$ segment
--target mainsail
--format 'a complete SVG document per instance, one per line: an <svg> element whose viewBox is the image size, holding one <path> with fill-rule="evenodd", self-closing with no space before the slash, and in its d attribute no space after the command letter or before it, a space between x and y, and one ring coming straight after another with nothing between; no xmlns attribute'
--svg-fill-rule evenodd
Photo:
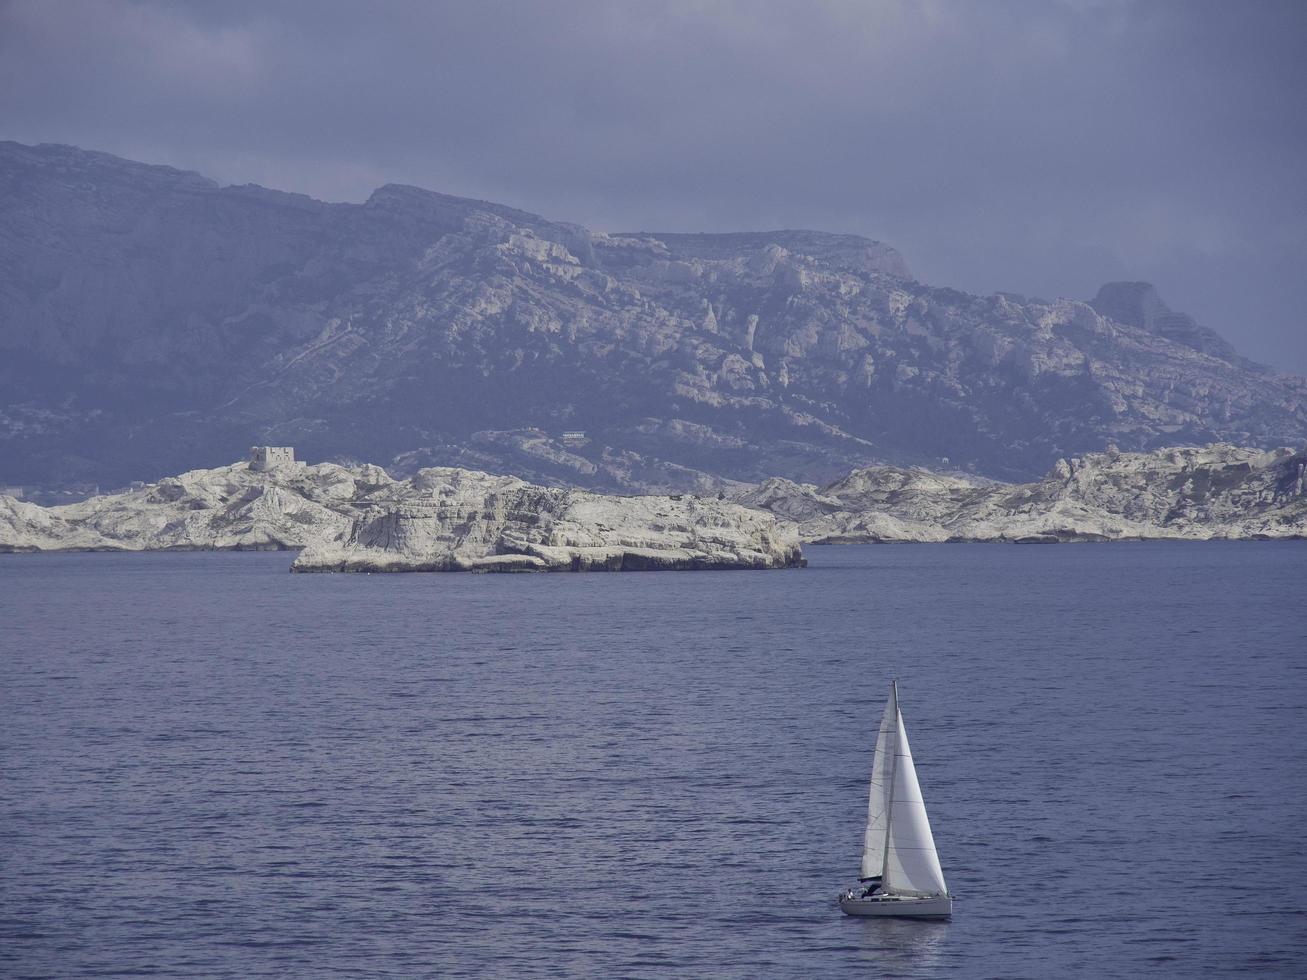
<svg viewBox="0 0 1307 980"><path fill-rule="evenodd" d="M896 688L892 688L890 698L883 714L876 743L870 782L868 813L860 877L866 879L882 876L884 870L889 810L889 793L892 777L898 725L897 696Z"/></svg>
<svg viewBox="0 0 1307 980"><path fill-rule="evenodd" d="M873 766L869 803L869 818L864 845L862 877L882 876L882 888L886 893L916 896L930 896L948 894L928 820L898 702L895 683L881 725Z"/></svg>

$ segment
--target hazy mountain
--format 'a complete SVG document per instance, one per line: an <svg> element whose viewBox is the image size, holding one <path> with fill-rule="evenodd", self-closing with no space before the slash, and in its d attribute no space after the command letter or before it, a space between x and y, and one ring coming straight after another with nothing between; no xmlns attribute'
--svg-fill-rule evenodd
<svg viewBox="0 0 1307 980"><path fill-rule="evenodd" d="M1247 363L1214 333L1171 311L1143 284L1111 284L1090 304L977 295L917 283L892 247L854 236L799 231L705 235L595 232L493 204L388 184L362 205L332 204L252 186L223 188L198 175L61 146L0 143L0 484L144 480L234 457L252 443L294 444L304 458L396 458L400 472L442 463L606 489L707 487L774 476L820 482L871 463L948 464L1003 478L1034 478L1059 458L1118 445L1122 450L1221 440L1256 446L1300 444L1307 438L1307 382Z"/></svg>
<svg viewBox="0 0 1307 980"><path fill-rule="evenodd" d="M1256 370L1260 367L1239 356L1232 345L1211 328L1200 325L1189 315L1171 310L1151 283L1134 281L1105 283L1090 304L1099 313L1120 323L1140 328L1206 354Z"/></svg>

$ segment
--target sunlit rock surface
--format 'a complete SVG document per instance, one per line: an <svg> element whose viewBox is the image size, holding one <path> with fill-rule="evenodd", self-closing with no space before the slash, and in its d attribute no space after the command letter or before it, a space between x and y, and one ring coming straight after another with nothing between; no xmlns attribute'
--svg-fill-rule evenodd
<svg viewBox="0 0 1307 980"><path fill-rule="evenodd" d="M779 568L801 563L797 529L760 512L712 498L652 496L630 497L604 496L582 491L539 487L511 478L451 469L426 469L402 485L392 499L361 512L346 537L312 541L294 562L294 571L594 571Z"/></svg>
<svg viewBox="0 0 1307 980"><path fill-rule="evenodd" d="M279 468L260 473L244 462L218 468L195 470L129 491L93 497L80 503L46 508L0 496L0 551L85 550L269 550L301 548L314 536L338 537L348 533L357 502L382 491L394 483L379 466L347 468L330 464Z"/></svg>
<svg viewBox="0 0 1307 980"><path fill-rule="evenodd" d="M591 570L777 568L801 563L800 543L985 541L1034 542L1151 539L1252 539L1307 538L1307 453L1283 449L1266 452L1218 444L1143 453L1108 452L1060 460L1042 481L1013 485L901 467L866 467L822 488L778 478L734 489L726 501L714 495L610 496L454 468L424 468L407 480L392 479L381 467L322 464L254 472L247 463L181 474L137 489L50 508L0 495L0 551L262 549L304 549L294 565L296 571L515 570Z"/></svg>
<svg viewBox="0 0 1307 980"><path fill-rule="evenodd" d="M293 565L296 571L480 570L485 571L552 570L766 569L799 565L802 561L796 528L771 516L724 500L686 496L619 497L535 486L518 479L450 468L427 468L399 482L378 467L325 464L277 468L261 473L241 463L221 468L192 471L145 487L49 509L0 496L0 551L106 550L305 549Z"/></svg>
<svg viewBox="0 0 1307 980"><path fill-rule="evenodd" d="M734 499L795 523L806 543L982 541L1048 542L1147 539L1266 539L1307 537L1307 453L1284 449L1265 452L1218 444L1200 448L1167 449L1148 453L1107 452L1060 460L1043 480L1026 484L1005 484L897 467L867 467L822 488L774 479L735 494Z"/></svg>

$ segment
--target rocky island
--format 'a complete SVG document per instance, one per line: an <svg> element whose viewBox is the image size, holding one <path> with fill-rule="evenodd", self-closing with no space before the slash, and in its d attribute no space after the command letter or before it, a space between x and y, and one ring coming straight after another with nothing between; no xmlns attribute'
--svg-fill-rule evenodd
<svg viewBox="0 0 1307 980"><path fill-rule="evenodd" d="M296 571L548 571L783 568L803 564L796 527L767 513L724 500L683 496L605 496L572 489L535 486L519 479L452 468L425 468L406 480L394 480L380 466L305 465L288 456L269 462L257 452L249 462L192 471L145 486L49 509L0 495L0 551L272 550L304 549L291 566Z"/></svg>
<svg viewBox="0 0 1307 980"><path fill-rule="evenodd" d="M1060 460L1042 481L1009 485L972 476L887 466L862 468L823 488L776 478L722 495L608 495L457 468L429 466L400 481L379 466L296 463L290 450L262 447L249 462L192 471L141 487L64 506L44 507L0 494L0 552L303 549L292 565L293 571L547 571L780 568L804 564L799 543L964 542L1042 542L1307 538L1307 453L1284 448L1268 451L1218 444L1140 453L1106 452Z"/></svg>
<svg viewBox="0 0 1307 980"><path fill-rule="evenodd" d="M1060 460L1040 482L1007 484L961 475L885 466L862 468L823 488L776 478L735 494L736 501L771 512L797 525L805 543L832 543L981 541L1034 543L1039 542L1170 539L1186 540L1307 538L1307 453L1284 448L1268 451L1217 444L1201 448L1175 448L1143 453L1104 452Z"/></svg>

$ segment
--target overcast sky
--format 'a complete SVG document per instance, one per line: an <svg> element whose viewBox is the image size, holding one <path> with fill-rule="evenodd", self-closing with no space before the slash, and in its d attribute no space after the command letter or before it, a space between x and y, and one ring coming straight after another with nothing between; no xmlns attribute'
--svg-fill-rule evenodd
<svg viewBox="0 0 1307 980"><path fill-rule="evenodd" d="M728 3L589 2L331 3L0 0L0 139L64 142L200 171L224 183L254 182L334 200L361 201L382 182L402 182L506 203L606 230L729 230L798 227L861 233L900 247L919 279L972 290L1090 298L1103 280L1153 280L1171 305L1220 330L1246 354L1280 368L1307 373L1307 7L1305 0L1092 0Z"/></svg>

